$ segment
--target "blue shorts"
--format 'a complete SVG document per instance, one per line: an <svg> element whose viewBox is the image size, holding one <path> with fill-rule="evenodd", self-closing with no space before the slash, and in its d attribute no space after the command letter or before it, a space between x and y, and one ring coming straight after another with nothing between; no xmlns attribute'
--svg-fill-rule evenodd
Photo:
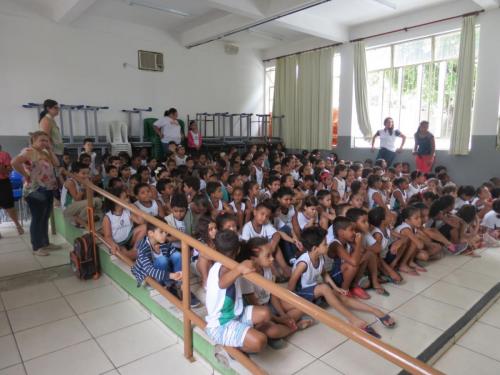
<svg viewBox="0 0 500 375"><path fill-rule="evenodd" d="M312 285L314 286L307 287L305 288L297 287L295 291L297 295L311 302L313 302L315 301L314 292L316 285Z"/></svg>
<svg viewBox="0 0 500 375"><path fill-rule="evenodd" d="M330 270L330 275L333 281L337 286L341 288L344 280L343 281L343 276L341 268L341 264L342 264L341 260L337 258L337 259L334 260L331 271Z"/></svg>
<svg viewBox="0 0 500 375"><path fill-rule="evenodd" d="M397 252L396 254L394 254L390 251L389 250L384 259L384 262L390 265L394 260L397 256Z"/></svg>

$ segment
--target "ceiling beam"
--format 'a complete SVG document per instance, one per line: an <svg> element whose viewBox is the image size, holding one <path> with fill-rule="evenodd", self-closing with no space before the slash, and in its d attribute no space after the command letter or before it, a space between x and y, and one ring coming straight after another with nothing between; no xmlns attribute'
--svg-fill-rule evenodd
<svg viewBox="0 0 500 375"><path fill-rule="evenodd" d="M472 1L481 7L481 8L486 10L500 7L500 1L498 0L474 0Z"/></svg>
<svg viewBox="0 0 500 375"><path fill-rule="evenodd" d="M207 0L208 4L213 7L217 9L242 16L253 18L261 18L265 16L261 8L262 6L262 1L250 0Z"/></svg>
<svg viewBox="0 0 500 375"><path fill-rule="evenodd" d="M70 24L76 20L92 5L97 1L95 0L56 0L50 2L52 10L52 18L55 22L63 24Z"/></svg>

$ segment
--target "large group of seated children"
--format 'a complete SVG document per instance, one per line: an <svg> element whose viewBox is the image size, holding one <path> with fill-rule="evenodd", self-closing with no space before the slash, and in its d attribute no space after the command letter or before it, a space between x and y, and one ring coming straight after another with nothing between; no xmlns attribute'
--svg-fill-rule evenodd
<svg viewBox="0 0 500 375"><path fill-rule="evenodd" d="M500 178L493 178L477 187L454 185L444 166L436 166L433 173L424 174L411 169L408 163L396 163L389 168L384 160L353 162L338 159L333 152L325 157L317 151L289 154L283 146L253 145L243 154L233 147L217 153L206 153L201 150L191 157L182 145L171 144L164 161L149 157L145 148L132 157L125 153L114 156L104 156L98 166L91 140L86 140L84 151L73 164L67 154L60 172L64 185L61 204L69 220L86 219L85 200L81 181L90 178L122 201L131 203L145 213L159 218L172 227L196 239L239 263L235 269L229 269L195 248L191 249L191 259L205 293L207 333L216 344L235 347L249 353L259 352L267 344L276 349L283 347L284 338L315 323L313 319L291 305L241 277L253 271L287 288L301 297L320 306L333 308L352 325L378 338L381 334L352 311L368 312L389 329L397 325L390 315L363 301L370 298L369 289L386 298L391 298L384 284L405 282L405 275L417 276L426 272L426 265L447 255L479 256L475 250L484 246L500 246ZM149 275L160 283L181 299L182 266L181 241L110 199L102 202L102 226L103 236L113 254L120 253L136 262L131 270L140 286ZM193 293L190 301L193 309L202 303ZM94 198L95 211L101 209L100 198Z"/></svg>

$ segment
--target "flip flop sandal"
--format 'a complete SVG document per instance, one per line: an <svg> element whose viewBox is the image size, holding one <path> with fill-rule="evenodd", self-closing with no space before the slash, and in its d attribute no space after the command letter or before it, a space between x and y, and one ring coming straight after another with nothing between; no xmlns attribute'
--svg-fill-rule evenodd
<svg viewBox="0 0 500 375"><path fill-rule="evenodd" d="M367 327L362 328L363 331L369 334L378 339L381 339L381 335L376 332L375 329L370 326L365 326Z"/></svg>
<svg viewBox="0 0 500 375"><path fill-rule="evenodd" d="M317 323L312 317L306 316L302 316L297 323L297 327L299 331L306 329L316 324Z"/></svg>
<svg viewBox="0 0 500 375"><path fill-rule="evenodd" d="M379 288L374 288L374 290L375 290L377 294L384 296L389 296L390 294L385 288L381 287Z"/></svg>
<svg viewBox="0 0 500 375"><path fill-rule="evenodd" d="M390 315L388 314L387 314L382 317L377 317L377 320L383 325L388 328L394 328L396 324L394 321L391 323L388 322L392 319Z"/></svg>

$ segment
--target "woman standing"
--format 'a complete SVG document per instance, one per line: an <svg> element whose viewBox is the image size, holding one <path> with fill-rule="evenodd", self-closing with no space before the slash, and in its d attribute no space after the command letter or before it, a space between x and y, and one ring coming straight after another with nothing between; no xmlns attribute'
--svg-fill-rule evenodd
<svg viewBox="0 0 500 375"><path fill-rule="evenodd" d="M416 159L416 166L417 170L423 173L427 173L431 171L435 158L435 140L433 134L428 131L429 127L429 121L421 121L417 131L414 136L415 142L413 153Z"/></svg>
<svg viewBox="0 0 500 375"><path fill-rule="evenodd" d="M377 137L380 137L380 147L379 151L377 155L377 159L383 159L387 162L387 167L390 167L396 156L396 152L401 153L406 140L406 136L399 131L394 129L394 123L393 118L389 117L384 120L384 129L378 130L372 138L372 143L371 150L373 153L375 149L374 147L375 141ZM402 141L400 147L396 150L395 142L397 137L401 137Z"/></svg>
<svg viewBox="0 0 500 375"><path fill-rule="evenodd" d="M62 157L64 151L64 147L60 130L54 118L59 115L60 108L57 102L51 99L46 99L43 104L44 110L40 113L39 124L40 130L44 132L48 135L50 143L52 150L57 157Z"/></svg>
<svg viewBox="0 0 500 375"><path fill-rule="evenodd" d="M30 210L32 218L30 226L30 232L32 247L35 255L42 256L46 256L50 254L46 251L56 247L49 244L48 224L53 202L53 195L54 191L57 187L57 180L54 172L59 163L57 157L52 150L50 139L44 131L37 131L31 134L31 146L23 150L12 162L12 167L21 174L23 175L25 182L23 193Z"/></svg>
<svg viewBox="0 0 500 375"><path fill-rule="evenodd" d="M175 108L171 108L164 112L164 118L158 120L153 124L158 135L161 139L163 149L166 154L168 151L168 146L170 142L175 142L177 146L180 144L184 137L180 124L177 120L178 116L178 112Z"/></svg>

